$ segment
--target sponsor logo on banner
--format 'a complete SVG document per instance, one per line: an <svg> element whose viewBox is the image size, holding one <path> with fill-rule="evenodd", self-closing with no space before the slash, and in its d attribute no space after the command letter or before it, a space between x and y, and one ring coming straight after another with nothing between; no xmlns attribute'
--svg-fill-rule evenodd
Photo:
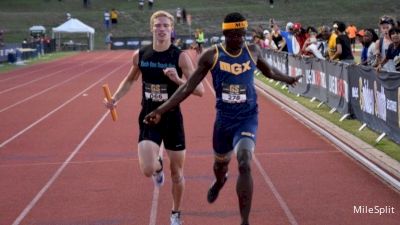
<svg viewBox="0 0 400 225"><path fill-rule="evenodd" d="M302 69L297 67L291 66L289 64L289 76L294 77L298 76L303 74ZM302 79L301 79L297 82L302 83Z"/></svg>
<svg viewBox="0 0 400 225"><path fill-rule="evenodd" d="M359 87L360 95L359 93L360 99L360 106L361 110L369 114L374 114L374 94L372 89L370 88L369 87L369 82L367 79L363 80L360 76L359 81Z"/></svg>
<svg viewBox="0 0 400 225"><path fill-rule="evenodd" d="M338 96L343 97L346 101L347 102L349 101L348 96L348 83L344 80L334 76L329 75L329 92L330 92Z"/></svg>
<svg viewBox="0 0 400 225"><path fill-rule="evenodd" d="M325 76L326 78L326 74L324 72L317 70L306 70L307 78L307 83L310 84L320 87L325 88L327 87L326 81Z"/></svg>
<svg viewBox="0 0 400 225"><path fill-rule="evenodd" d="M375 113L377 117L385 121L386 121L386 97L384 91L384 89L382 85L380 85L380 90L378 89L378 85L376 81L374 81L374 87L375 105Z"/></svg>

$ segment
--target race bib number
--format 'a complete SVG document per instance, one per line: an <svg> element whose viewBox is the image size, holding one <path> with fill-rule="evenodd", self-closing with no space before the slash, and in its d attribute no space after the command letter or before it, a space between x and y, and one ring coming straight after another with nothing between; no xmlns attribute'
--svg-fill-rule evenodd
<svg viewBox="0 0 400 225"><path fill-rule="evenodd" d="M165 84L153 84L145 83L145 96L146 100L151 100L155 102L163 102L167 100L168 100L167 85Z"/></svg>
<svg viewBox="0 0 400 225"><path fill-rule="evenodd" d="M234 104L235 103L241 103L246 102L247 98L246 93L246 86L237 84L236 85L228 84L223 84L222 97L223 102L228 103Z"/></svg>

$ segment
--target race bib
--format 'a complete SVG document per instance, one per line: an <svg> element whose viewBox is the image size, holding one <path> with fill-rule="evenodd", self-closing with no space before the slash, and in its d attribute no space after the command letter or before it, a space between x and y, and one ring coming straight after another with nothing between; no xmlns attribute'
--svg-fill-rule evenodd
<svg viewBox="0 0 400 225"><path fill-rule="evenodd" d="M153 84L145 83L145 99L147 100L151 100L155 102L163 102L167 100L168 100L167 84Z"/></svg>
<svg viewBox="0 0 400 225"><path fill-rule="evenodd" d="M222 98L223 102L228 103L234 104L235 103L241 103L246 102L247 98L246 93L246 87L245 85L235 84L236 85L228 84L223 84L222 94Z"/></svg>

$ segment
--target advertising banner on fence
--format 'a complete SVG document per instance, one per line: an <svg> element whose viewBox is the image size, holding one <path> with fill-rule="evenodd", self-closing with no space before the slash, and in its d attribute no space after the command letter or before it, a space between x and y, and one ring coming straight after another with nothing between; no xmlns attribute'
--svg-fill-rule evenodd
<svg viewBox="0 0 400 225"><path fill-rule="evenodd" d="M349 97L350 97L348 81L348 65L341 63L333 63L324 61L326 66L325 70L327 82L327 103L331 108L335 108L342 114L349 113Z"/></svg>
<svg viewBox="0 0 400 225"><path fill-rule="evenodd" d="M357 119L365 123L374 130L386 134L397 143L400 143L400 117L399 113L400 91L400 73L379 72L379 74L372 68L357 66L349 66L351 97L351 101L350 101L352 110Z"/></svg>
<svg viewBox="0 0 400 225"><path fill-rule="evenodd" d="M290 56L288 58L288 67L289 75L292 76L302 75L304 76L301 82L294 87L290 87L290 91L297 93L310 98L315 98L322 102L324 102L332 108L336 108L340 113L345 114L349 112L349 98L350 94L348 90L348 78L347 65L339 63L332 63L314 58L305 58Z"/></svg>
<svg viewBox="0 0 400 225"><path fill-rule="evenodd" d="M0 48L0 62L7 62L8 60L8 55L9 53L13 53L15 54L17 50L17 48L21 48L21 44L5 44L4 46Z"/></svg>

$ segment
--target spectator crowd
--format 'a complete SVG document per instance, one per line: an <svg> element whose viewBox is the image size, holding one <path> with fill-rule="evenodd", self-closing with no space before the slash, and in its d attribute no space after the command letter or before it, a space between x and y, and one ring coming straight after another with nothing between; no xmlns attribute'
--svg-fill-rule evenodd
<svg viewBox="0 0 400 225"><path fill-rule="evenodd" d="M389 16L384 15L380 18L378 24L378 29L370 28L359 29L353 24L347 24L341 21L334 21L329 25L324 25L317 28L312 26L304 27L300 23L287 22L283 30L280 26L274 19L270 19L269 29L265 29L261 26L252 29L252 41L258 44L260 48L269 49L280 52L286 52L295 56L308 57L314 57L322 60L337 61L349 64L360 64L366 66L371 66L379 70L383 70L391 72L400 72L400 22ZM359 56L359 60L355 60L355 55ZM361 47L357 49L356 45Z"/></svg>

